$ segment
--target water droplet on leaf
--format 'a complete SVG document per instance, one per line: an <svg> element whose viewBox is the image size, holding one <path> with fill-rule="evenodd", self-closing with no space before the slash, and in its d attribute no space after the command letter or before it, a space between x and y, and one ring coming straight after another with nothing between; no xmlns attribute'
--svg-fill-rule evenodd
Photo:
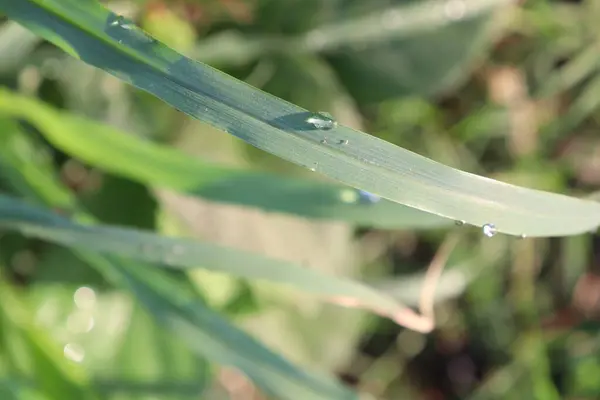
<svg viewBox="0 0 600 400"><path fill-rule="evenodd" d="M111 36L116 39L117 39L118 43L131 45L138 44L146 44L155 42L155 39L133 23L132 21L122 16L113 16L113 19L108 24L112 32Z"/></svg>
<svg viewBox="0 0 600 400"><path fill-rule="evenodd" d="M489 223L484 225L483 224L482 230L483 234L488 237L492 237L496 235L497 231L497 229L494 224Z"/></svg>
<svg viewBox="0 0 600 400"><path fill-rule="evenodd" d="M378 202L382 199L379 196L369 192L361 190L359 190L359 196L362 202L373 204Z"/></svg>
<svg viewBox="0 0 600 400"><path fill-rule="evenodd" d="M465 223L465 221L463 220L456 220L455 223L456 226L463 226Z"/></svg>
<svg viewBox="0 0 600 400"><path fill-rule="evenodd" d="M342 145L346 145L350 142L346 139L341 139L343 140L339 140L339 144Z"/></svg>
<svg viewBox="0 0 600 400"><path fill-rule="evenodd" d="M126 19L122 16L118 16L109 24L112 26L121 26L125 24L126 24Z"/></svg>
<svg viewBox="0 0 600 400"><path fill-rule="evenodd" d="M306 119L306 122L310 124L315 128L321 130L330 130L337 127L337 123L330 114L323 112L312 114L312 115Z"/></svg>

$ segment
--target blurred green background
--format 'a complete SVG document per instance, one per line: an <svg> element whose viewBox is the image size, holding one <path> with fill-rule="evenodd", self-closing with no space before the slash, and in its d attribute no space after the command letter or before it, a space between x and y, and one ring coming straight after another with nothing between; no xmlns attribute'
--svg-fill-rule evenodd
<svg viewBox="0 0 600 400"><path fill-rule="evenodd" d="M529 187L579 195L595 192L600 182L600 29L600 1L524 1L289 0L122 0L103 2L117 14L129 16L152 35L186 55L209 64L270 93L310 110L330 112L341 122L456 168ZM566 238L514 240L498 235L488 240L476 232L464 233L438 289L435 333L418 334L365 312L326 304L308 296L201 270L189 272L192 282L213 307L272 348L301 365L329 371L370 399L600 399L600 242L593 234ZM61 247L0 230L0 262L2 266L0 380L33 336L59 350L51 356L67 359L66 367L85 372L102 398L119 400L196 399L261 399L251 384L232 371L205 363L148 316L131 295L115 288L90 267ZM417 305L422 275L448 232L466 229L458 227L418 231L371 229L336 221L314 220L190 197L115 176L56 149L27 121L8 118L0 112L0 136L17 123L26 140L13 148L5 147L0 157L8 159L7 150L16 159L60 171L60 178L96 218L106 223L201 239L296 262L316 269L365 280L412 306ZM75 115L116 127L134 136L168 145L214 164L317 179L312 174L185 116L157 99L71 57L4 18L0 22L0 83L5 87ZM0 392L1 398L39 399L22 384L23 391ZM365 16L362 32L343 30L344 23ZM488 12L470 14L468 5L498 3ZM52 375L35 356L33 368L52 382ZM0 187L4 193L20 193L4 175ZM56 386L54 393L70 400L68 389ZM4 378L8 388L18 384L10 378Z"/></svg>

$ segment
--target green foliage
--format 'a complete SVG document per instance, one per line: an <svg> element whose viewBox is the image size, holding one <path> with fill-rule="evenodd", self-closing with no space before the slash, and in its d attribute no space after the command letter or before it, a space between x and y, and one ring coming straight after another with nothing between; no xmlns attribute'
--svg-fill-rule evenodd
<svg viewBox="0 0 600 400"><path fill-rule="evenodd" d="M47 0L0 0L0 59L0 311L0 397L10 399L149 399L236 398L235 389L247 394L256 389L275 399L357 399L365 391L378 398L414 398L441 390L448 397L477 399L597 397L600 390L592 378L598 369L597 324L573 322L565 332L551 333L544 328L573 292L579 313L589 316L594 277L582 277L592 246L584 235L558 240L546 238L587 233L600 226L600 204L582 197L600 181L595 161L599 77L596 37L580 27L593 26L600 11L592 2L577 6L541 1L524 6L503 0L371 0L143 1ZM407 311L399 301L417 306L424 277L420 273L450 229L462 230L437 294L444 317L429 341L414 333L371 323L377 320L356 308L403 324ZM361 378L356 391L345 386L332 374L342 371ZM93 293L93 306L80 305L81 291ZM557 367L558 353L570 361ZM369 229L366 235L356 234L358 227Z"/></svg>

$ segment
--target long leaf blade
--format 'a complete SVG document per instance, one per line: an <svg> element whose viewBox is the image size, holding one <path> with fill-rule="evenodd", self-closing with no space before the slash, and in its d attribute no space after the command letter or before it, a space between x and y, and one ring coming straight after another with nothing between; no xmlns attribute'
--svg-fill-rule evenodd
<svg viewBox="0 0 600 400"><path fill-rule="evenodd" d="M302 371L280 356L268 350L253 338L235 328L216 313L207 308L198 298L182 290L162 271L153 269L146 265L133 263L115 258L79 251L78 255L96 268L117 285L128 288L153 315L160 322L176 333L193 351L214 362L239 369L268 394L280 399L351 400L357 398L356 394L338 384L325 375L319 375Z"/></svg>
<svg viewBox="0 0 600 400"><path fill-rule="evenodd" d="M187 286L175 282L167 271L153 268L149 265L123 260L113 255L100 254L110 252L136 258L141 254L147 254L141 259L161 260L180 265L196 263L202 263L202 256L195 260L172 262L167 255L175 253L182 257L187 250L197 249L196 255L212 253L217 264L224 261L233 269L239 268L240 259L226 258L231 249L205 247L196 242L190 242L186 245L178 240L132 231L109 228L104 237L77 236L84 231L68 233L72 221L55 213L43 210L7 196L2 196L4 205L0 225L22 232L26 235L64 244L74 249L77 256L97 270L108 280L119 286L132 292L157 320L175 333L197 354L213 362L235 367L254 380L259 387L276 398L289 399L303 398L348 400L356 398L355 394L344 388L327 375L305 372L271 351L209 309L198 295ZM30 170L14 172L15 180L20 177L22 183L18 188L29 185L41 202L53 207L65 207L65 198L53 195L58 191L68 196L68 191L47 174L35 174L40 167L33 162ZM76 219L94 223L94 217L80 210L74 199L67 199L68 211L73 212ZM1 172L21 165L16 154L13 158L2 159ZM118 243L136 238L143 240L130 247L122 247ZM149 253L142 251L148 245L161 245ZM96 241L105 243L99 247L92 244ZM279 275L285 275L285 269L279 269ZM83 225L71 225L86 229ZM220 261L219 255L226 257Z"/></svg>
<svg viewBox="0 0 600 400"><path fill-rule="evenodd" d="M200 267L252 279L256 279L285 285L329 299L352 299L364 307L393 318L404 313L404 307L387 297L368 287L343 278L326 275L310 269L300 267L292 263L264 257L258 254L182 238L165 237L141 231L96 225L83 225L72 222L68 219L32 206L11 197L0 195L0 226L18 231L25 235L75 248L88 250L99 253L111 253L138 260L185 268L195 268Z"/></svg>
<svg viewBox="0 0 600 400"><path fill-rule="evenodd" d="M484 178L448 167L378 139L342 126L323 133L306 122L312 113L253 88L218 71L184 57L148 36L133 24L94 3L71 0L0 0L0 7L7 15L80 57L83 61L103 69L153 94L190 115L238 137L259 148L297 164L305 166L351 186L360 188L406 205L478 226L493 223L500 232L517 235L550 236L576 234L595 229L600 225L600 205L564 196L527 189Z"/></svg>
<svg viewBox="0 0 600 400"><path fill-rule="evenodd" d="M307 217L341 220L357 224L385 228L430 228L452 224L449 220L386 200L374 203L361 200L359 193L352 189L319 182L257 172L229 169L208 164L170 148L156 144L76 116L60 112L36 100L0 89L0 113L24 119L36 126L54 146L78 159L107 171L150 185L167 187L211 200L257 207L270 211L285 212Z"/></svg>

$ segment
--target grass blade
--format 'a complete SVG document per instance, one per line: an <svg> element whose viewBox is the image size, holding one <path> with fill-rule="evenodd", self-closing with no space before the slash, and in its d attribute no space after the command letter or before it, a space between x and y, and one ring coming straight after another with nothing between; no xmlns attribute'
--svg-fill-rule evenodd
<svg viewBox="0 0 600 400"><path fill-rule="evenodd" d="M251 279L257 279L287 285L306 292L332 299L343 297L352 299L363 307L391 317L405 314L402 305L366 286L342 278L330 276L288 262L272 259L253 253L183 238L165 237L142 231L94 225L82 225L59 215L31 205L0 193L0 225L19 231L23 234L66 246L99 252L116 254L139 260L186 268L202 267ZM30 163L27 169L23 168L26 162L17 156L21 152L11 151L11 146L2 146L0 154L4 156L5 168L23 182L17 187L32 186L42 201L55 207L60 207L72 212L77 209L75 201L61 185L36 169L35 163ZM80 221L94 223L94 217L80 212L74 215ZM21 150L27 149L27 140L13 140L4 143L16 143ZM17 132L6 136L17 138L24 138Z"/></svg>
<svg viewBox="0 0 600 400"><path fill-rule="evenodd" d="M324 374L318 375L301 371L283 358L265 348L258 342L241 331L236 329L216 313L210 310L195 296L183 290L162 271L154 269L147 265L137 264L114 258L78 251L78 255L100 271L114 283L131 291L159 322L173 331L196 353L214 362L235 367L241 371L268 394L280 399L332 399L349 400L358 398L355 394L336 383Z"/></svg>
<svg viewBox="0 0 600 400"><path fill-rule="evenodd" d="M11 197L0 195L0 226L18 231L25 235L74 248L89 250L99 253L110 253L144 261L185 268L195 268L200 267L216 271L223 272L250 279L255 279L282 284L329 299L343 298L352 299L363 307L391 317L403 314L403 307L389 297L380 294L368 287L340 277L329 276L310 269L300 267L292 263L268 258L252 253L183 238L164 237L141 231L96 225L83 225L72 222L68 219L32 206Z"/></svg>
<svg viewBox="0 0 600 400"><path fill-rule="evenodd" d="M52 237L74 249L76 255L98 271L110 282L133 293L156 320L175 333L194 352L212 362L235 367L254 381L262 390L278 399L294 399L301 398L326 400L330 399L345 400L356 399L356 395L340 385L328 375L305 372L282 357L274 353L209 309L200 298L187 287L174 281L168 272L146 264L130 262L113 256L95 253L88 250L125 254L122 247L119 251L116 241L123 241L110 235L126 235L131 239L138 235L130 231L110 228L103 240L107 240L108 247L94 247L91 241L97 240L90 237L80 240L68 233L71 221L54 213L42 210L6 196L2 196L4 206L0 225L19 230L32 236L54 241ZM54 207L64 205L60 198L48 194L60 191L67 192L48 175L30 174L20 176L24 184L35 184L35 190L40 200ZM159 247L149 255L152 260L164 259L169 262L165 248ZM165 244L174 245L173 239L150 235L143 238ZM76 212L76 218L80 220L93 221L93 217L82 212ZM184 246L184 250L195 248L203 253L197 242ZM231 249L221 249L222 256L226 258ZM132 246L129 250L144 253L140 247ZM280 277L286 274L286 269L279 269ZM216 263L219 257L218 253L212 253ZM36 170L36 164L32 163L30 172ZM34 183L30 178L34 175L38 178ZM78 206L72 200L73 208L73 212ZM229 267L242 269L238 264ZM202 263L202 259L196 259L194 263ZM54 226L54 233L47 229ZM18 220L24 223L19 228ZM191 258L185 262L192 264ZM4 169L12 167L5 164ZM240 260L228 259L239 263ZM210 251L210 246L203 249Z"/></svg>
<svg viewBox="0 0 600 400"><path fill-rule="evenodd" d="M357 224L385 228L430 228L452 224L449 220L386 200L375 203L361 201L359 194L354 189L346 188L309 180L304 180L264 173L229 169L209 164L165 146L161 146L80 117L61 112L31 98L0 89L0 113L24 119L36 126L55 147L89 164L145 184L166 187L212 200L257 207L270 211L285 212L312 218L338 219Z"/></svg>
<svg viewBox="0 0 600 400"><path fill-rule="evenodd" d="M347 184L415 208L478 226L493 223L499 232L516 235L553 236L583 233L600 226L600 205L564 196L527 189L484 178L448 167L378 139L343 126L325 132L306 122L312 114L301 108L264 93L209 67L186 58L153 39L127 20L110 12L97 3L72 0L0 0L0 11L57 44L86 62L103 69L158 97L186 113L240 138L257 147L294 163L299 164Z"/></svg>

